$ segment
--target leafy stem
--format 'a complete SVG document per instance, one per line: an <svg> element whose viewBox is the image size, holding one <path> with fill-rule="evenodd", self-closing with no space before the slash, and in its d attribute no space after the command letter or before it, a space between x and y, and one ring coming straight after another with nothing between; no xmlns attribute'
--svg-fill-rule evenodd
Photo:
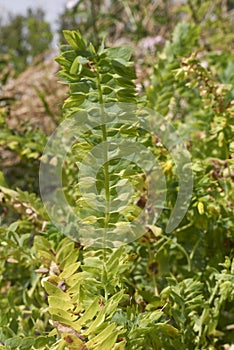
<svg viewBox="0 0 234 350"><path fill-rule="evenodd" d="M104 247L105 248L107 236L107 231L109 223L110 197L110 181L109 174L108 155L107 134L107 128L106 130L105 120L104 103L102 90L99 69L97 64L96 72L97 82L98 96L100 107L100 114L103 125L101 126L102 132L102 136L104 148L103 147L104 155L104 175L105 197L106 206L105 211L104 231L103 240L103 245L104 253L105 251ZM104 254L104 261L105 259L105 253Z"/></svg>

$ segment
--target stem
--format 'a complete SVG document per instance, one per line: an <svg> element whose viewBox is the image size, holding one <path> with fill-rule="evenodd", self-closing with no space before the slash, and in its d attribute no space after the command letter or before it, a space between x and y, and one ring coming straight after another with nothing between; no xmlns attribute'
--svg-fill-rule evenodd
<svg viewBox="0 0 234 350"><path fill-rule="evenodd" d="M103 124L101 128L102 130L102 137L104 144L104 167L105 189L105 198L106 202L105 215L104 229L103 242L103 246L104 260L106 259L105 248L107 236L107 231L109 223L110 213L109 215L110 207L110 181L109 174L108 155L107 134L107 128L106 130L105 120L104 103L101 85L100 76L99 71L97 66L96 68L97 84L99 99L100 107L100 111L101 117Z"/></svg>
<svg viewBox="0 0 234 350"><path fill-rule="evenodd" d="M154 294L155 296L159 296L158 288L157 287L156 277L153 273L152 278L154 289Z"/></svg>
<svg viewBox="0 0 234 350"><path fill-rule="evenodd" d="M157 286L156 276L154 272L150 275L152 276L152 281L153 285L154 293L155 296L159 296L159 294ZM153 260L154 254L153 254L151 249L150 242L147 242L148 251L149 261L149 262Z"/></svg>

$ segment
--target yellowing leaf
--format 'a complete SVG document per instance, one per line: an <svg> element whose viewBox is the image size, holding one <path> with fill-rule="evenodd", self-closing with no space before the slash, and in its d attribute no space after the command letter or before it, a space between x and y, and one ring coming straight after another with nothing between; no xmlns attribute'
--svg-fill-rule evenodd
<svg viewBox="0 0 234 350"><path fill-rule="evenodd" d="M45 289L48 294L49 295L53 295L63 299L65 303L66 301L70 302L70 298L68 294L64 292L58 287L51 283L46 281L44 281L43 285Z"/></svg>
<svg viewBox="0 0 234 350"><path fill-rule="evenodd" d="M84 350L88 348L85 346L83 341L74 335L70 333L64 333L62 336L62 337L65 342L68 349L80 350Z"/></svg>
<svg viewBox="0 0 234 350"><path fill-rule="evenodd" d="M69 301L64 302L64 300L65 299L54 296L49 296L48 299L49 306L52 308L57 308L65 310L72 310L74 306L72 302L67 302Z"/></svg>
<svg viewBox="0 0 234 350"><path fill-rule="evenodd" d="M88 349L96 349L98 345L99 347L107 338L109 342L110 341L109 336L111 336L115 339L117 338L116 329L116 324L113 323L108 326L100 333L89 341L88 340L87 345ZM108 346L110 347L108 348L105 347L106 350L108 350L112 348L112 346ZM104 350L104 347L100 347L100 349Z"/></svg>
<svg viewBox="0 0 234 350"><path fill-rule="evenodd" d="M198 202L197 206L199 214L202 215L204 214L204 204L202 202Z"/></svg>
<svg viewBox="0 0 234 350"><path fill-rule="evenodd" d="M66 266L64 270L60 275L60 276L62 279L66 279L73 275L76 272L80 265L80 262L75 262L77 263L74 263L67 267Z"/></svg>
<svg viewBox="0 0 234 350"><path fill-rule="evenodd" d="M76 329L77 327L79 328L83 326L87 321L92 320L100 309L99 302L98 303L99 297L96 297L92 303L87 309L83 315L76 323Z"/></svg>

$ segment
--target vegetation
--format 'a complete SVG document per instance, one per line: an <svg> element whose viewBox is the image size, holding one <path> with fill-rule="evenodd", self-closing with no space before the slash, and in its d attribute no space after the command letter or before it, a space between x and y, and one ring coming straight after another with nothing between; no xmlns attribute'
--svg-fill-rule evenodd
<svg viewBox="0 0 234 350"><path fill-rule="evenodd" d="M232 1L188 1L182 4L165 1L157 5L151 1L140 2L134 1L110 1L106 8L104 2L80 1L71 9L63 14L63 44L56 59L60 67L57 77L69 89L60 116L55 115L47 101L48 96L36 86L46 116L59 126L45 149L48 138L43 128L33 127L29 120L19 123L16 128L11 128L11 111L18 97L3 94L0 100L0 156L2 163L0 170L0 350L16 350L47 349L60 350L75 349L86 350L229 349L233 343L234 290L233 223L233 183L234 55L232 47L234 38L231 28L233 18ZM46 44L35 48L29 36L26 40L26 49L15 59L18 46L8 40L1 52L1 88L4 94L12 80L12 69L20 73L34 56L48 48L51 36L49 26L45 24ZM159 216L153 209L146 222L142 222L136 240L131 235L135 233L131 226L139 216L149 210L152 192L147 159L149 152L160 169L154 190L157 195L163 193L166 199ZM193 171L193 191L186 214L177 220L177 227L168 228L182 184L189 184L186 167ZM149 109L158 122L157 132L143 128ZM183 155L176 142L182 139L191 157L191 163L183 163ZM121 37L132 45L114 45ZM87 15L87 21L80 23L81 9ZM153 31L160 28L160 44ZM13 20L6 27L9 34L14 26ZM165 179L165 187L159 188L161 178ZM59 173L61 180L61 189L56 181ZM112 16L118 10L119 16L117 20ZM36 31L30 29L31 39ZM186 174L182 183L179 176ZM32 12L27 18L31 24Z"/></svg>
<svg viewBox="0 0 234 350"><path fill-rule="evenodd" d="M53 36L49 23L45 21L45 12L41 9L35 9L37 10L28 9L26 16L20 15L15 15L17 16L10 15L8 19L0 18L0 24L1 30L0 34L1 54L9 63L12 69L18 74L23 71L31 61L41 53L50 48Z"/></svg>

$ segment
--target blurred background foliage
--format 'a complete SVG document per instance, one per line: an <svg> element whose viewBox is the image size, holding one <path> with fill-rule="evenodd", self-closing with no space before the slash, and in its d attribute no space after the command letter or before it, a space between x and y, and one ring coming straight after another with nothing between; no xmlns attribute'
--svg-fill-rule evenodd
<svg viewBox="0 0 234 350"><path fill-rule="evenodd" d="M45 19L45 12L39 8L37 9L28 9L27 14L25 15L15 15L9 14L9 18L0 18L0 33L1 55L10 65L11 69L15 70L16 74L17 75L23 71L33 60L37 56L50 48L53 36L50 24Z"/></svg>
<svg viewBox="0 0 234 350"><path fill-rule="evenodd" d="M81 0L68 2L67 6L57 20L57 33L53 32L42 9L28 9L26 15L11 15L7 18L0 17L0 261L0 349L84 349L84 340L94 337L98 345L88 342L87 349L182 349L229 349L234 342L233 266L233 181L234 51L234 0L141 1ZM172 160L166 149L156 140L149 144L164 171L168 185L167 206L155 227L151 227L142 238L116 252L107 251L107 260L104 271L102 252L90 250L64 237L49 220L41 202L39 194L38 173L40 158L48 136L68 113L61 108L70 91L55 75L59 68L54 59L57 54L56 39L65 44L63 29L79 30L84 38L98 48L104 36L107 46L132 45L136 77L134 81L138 103L146 105L158 112L174 125L185 141L193 159L194 183L193 197L188 212L179 227L170 234L165 234L165 228L176 199L178 183ZM76 309L79 300L80 313L84 316L92 302L95 312L89 317L83 319L84 338L80 339L72 327L73 316L66 310L59 314L52 304L54 298L58 298L60 309L67 303ZM63 290L64 275L68 280L69 289L78 282L81 291L76 300ZM75 170L68 167L66 171L69 182ZM114 324L117 334L112 327L107 334L101 332ZM69 264L74 269L67 271Z"/></svg>

